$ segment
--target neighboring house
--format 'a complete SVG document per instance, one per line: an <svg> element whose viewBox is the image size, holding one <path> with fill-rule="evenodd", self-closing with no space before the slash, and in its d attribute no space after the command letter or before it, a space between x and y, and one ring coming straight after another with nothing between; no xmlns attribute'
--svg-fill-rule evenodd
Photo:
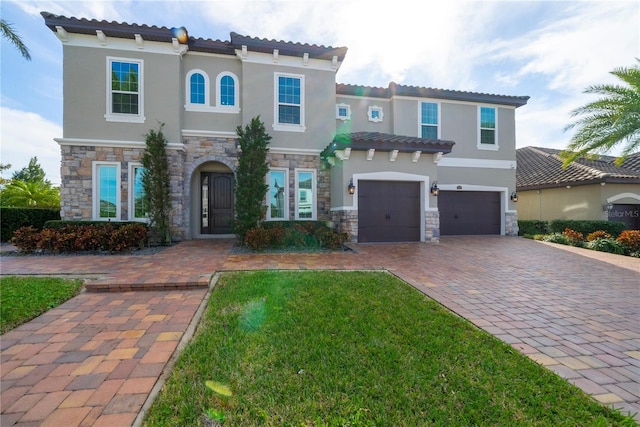
<svg viewBox="0 0 640 427"><path fill-rule="evenodd" d="M625 222L629 229L640 229L640 152L630 155L620 167L615 165L615 157L601 156L596 160L580 158L566 168L562 168L562 161L559 156L560 150L536 147L525 147L517 150L517 200L518 218L543 220L566 219L605 220Z"/></svg>
<svg viewBox="0 0 640 427"><path fill-rule="evenodd" d="M231 32L229 41L188 37L169 28L63 17L43 12L45 23L63 44L64 113L62 138L56 138L62 150L61 218L66 219L123 220L145 220L141 207L140 158L145 148L144 135L163 122L171 168L173 231L178 240L229 235L234 205L234 177L238 156L236 129L259 115L272 138L268 158L269 166L266 220L330 220L355 241L436 241L441 234L517 234L517 214L510 196L515 190L515 108L525 105L529 97L495 95L389 84L388 88L336 84L335 77L348 49L253 38Z"/></svg>

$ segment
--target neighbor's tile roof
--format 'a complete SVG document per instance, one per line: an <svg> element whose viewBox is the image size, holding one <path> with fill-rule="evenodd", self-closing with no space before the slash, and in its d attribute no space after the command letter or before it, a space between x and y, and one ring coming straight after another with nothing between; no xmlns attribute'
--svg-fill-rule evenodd
<svg viewBox="0 0 640 427"><path fill-rule="evenodd" d="M558 156L561 150L537 147L525 147L516 150L517 169L516 174L516 190L549 188L570 185L576 185L598 183L640 183L640 166L640 155L633 155L628 159L629 163L622 166L615 166L615 157L603 156L596 160L581 158L572 163L566 168L562 168L562 159ZM636 164L636 170L632 169Z"/></svg>
<svg viewBox="0 0 640 427"><path fill-rule="evenodd" d="M304 53L308 53L310 58L326 59L330 60L333 56L337 56L339 61L343 60L347 51L347 47L336 47L271 40L246 36L231 32L230 41L226 41L197 38L190 36L187 42L190 51L197 51L235 55L235 49L239 49L244 45L250 51L271 53L274 49L278 49L281 55L302 57ZM101 30L108 37L134 39L137 33L145 40L171 43L173 36L170 28L135 24L122 23L111 21L91 19L59 16L48 12L40 12L45 21L45 25L55 32L58 25L70 33L95 35L97 30Z"/></svg>
<svg viewBox="0 0 640 427"><path fill-rule="evenodd" d="M401 96L452 100L463 101L478 103L485 103L514 106L515 108L525 105L530 97L528 96L512 96L462 91L403 85L391 82L387 88L344 84L336 84L336 93L339 95L347 95L382 98L390 98L394 96Z"/></svg>
<svg viewBox="0 0 640 427"><path fill-rule="evenodd" d="M444 154L450 153L455 142L447 140L431 139L374 132L356 132L336 135L333 141L321 154L322 158L331 157L336 150L342 150L346 148L350 148L357 151L365 151L372 149L378 151L389 152L395 150L405 153L412 153L418 151L425 153L436 153L441 152Z"/></svg>

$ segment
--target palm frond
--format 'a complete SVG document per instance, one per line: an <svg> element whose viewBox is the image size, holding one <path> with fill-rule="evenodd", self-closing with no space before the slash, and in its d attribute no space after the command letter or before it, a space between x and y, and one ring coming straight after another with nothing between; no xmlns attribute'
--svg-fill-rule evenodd
<svg viewBox="0 0 640 427"><path fill-rule="evenodd" d="M23 57L28 60L31 60L31 57L29 53L28 49L21 39L13 29L12 25L3 19L0 19L0 31L4 37L16 47L20 52Z"/></svg>

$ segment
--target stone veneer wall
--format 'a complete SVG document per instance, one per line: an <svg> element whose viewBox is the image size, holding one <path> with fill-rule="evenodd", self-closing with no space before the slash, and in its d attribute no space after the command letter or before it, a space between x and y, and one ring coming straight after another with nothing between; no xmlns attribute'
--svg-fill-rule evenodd
<svg viewBox="0 0 640 427"><path fill-rule="evenodd" d="M292 154L272 153L270 152L267 157L267 161L271 167L285 168L289 170L289 205L290 221L295 219L295 168L315 169L317 172L316 176L317 180L316 186L317 206L317 220L322 221L327 221L331 220L330 207L331 209L330 178L330 170L322 168L322 163L319 155L306 155Z"/></svg>
<svg viewBox="0 0 640 427"><path fill-rule="evenodd" d="M425 212L425 242L439 242L440 233L439 222L439 210L429 210Z"/></svg>
<svg viewBox="0 0 640 427"><path fill-rule="evenodd" d="M338 232L345 233L349 236L349 240L354 243L358 241L358 211L354 210L341 210L337 211L331 211L331 220L335 227Z"/></svg>
<svg viewBox="0 0 640 427"><path fill-rule="evenodd" d="M517 212L505 212L505 236L518 236L519 229L517 219Z"/></svg>

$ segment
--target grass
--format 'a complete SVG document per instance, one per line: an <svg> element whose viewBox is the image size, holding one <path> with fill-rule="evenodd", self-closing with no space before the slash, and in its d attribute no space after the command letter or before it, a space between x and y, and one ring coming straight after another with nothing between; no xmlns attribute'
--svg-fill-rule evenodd
<svg viewBox="0 0 640 427"><path fill-rule="evenodd" d="M83 285L82 280L71 280L47 277L43 278L7 276L1 276L0 281L0 335L24 323L57 306L78 294Z"/></svg>
<svg viewBox="0 0 640 427"><path fill-rule="evenodd" d="M217 425L211 420L224 417L223 426L396 426L451 425L562 425L573 426L636 425L630 419L597 403L582 391L495 338L449 312L405 283L388 274L365 272L271 272L224 273L213 292L208 307L194 338L182 354L145 420L145 426L176 426ZM214 393L211 388L228 386L233 396Z"/></svg>

